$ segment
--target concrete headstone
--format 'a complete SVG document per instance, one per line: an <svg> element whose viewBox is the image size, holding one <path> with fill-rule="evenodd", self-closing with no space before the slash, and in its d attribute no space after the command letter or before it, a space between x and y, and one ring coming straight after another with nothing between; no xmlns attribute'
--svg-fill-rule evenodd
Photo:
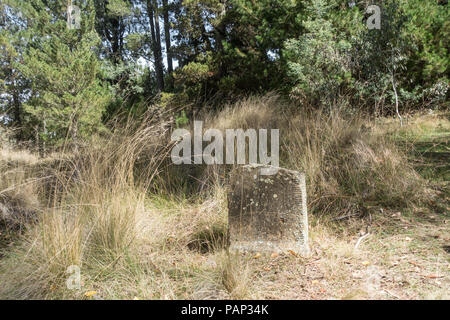
<svg viewBox="0 0 450 320"><path fill-rule="evenodd" d="M277 168L267 165L244 165L236 168L230 175L228 199L228 211L230 246L232 250L236 249L240 251L279 252L290 250L302 255L307 255L309 251L308 244L308 224L305 177L303 173L282 168ZM276 173L272 175L263 175L268 169Z"/></svg>

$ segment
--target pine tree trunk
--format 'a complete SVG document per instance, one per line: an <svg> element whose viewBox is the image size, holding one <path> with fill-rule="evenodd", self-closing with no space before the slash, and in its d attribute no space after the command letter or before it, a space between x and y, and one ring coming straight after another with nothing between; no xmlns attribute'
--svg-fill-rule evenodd
<svg viewBox="0 0 450 320"><path fill-rule="evenodd" d="M155 64L155 68L158 92L164 91L164 78L162 60L161 45L160 34L159 21L156 1L147 0L147 7L150 23L152 42L152 47L154 56Z"/></svg>
<svg viewBox="0 0 450 320"><path fill-rule="evenodd" d="M226 13L226 9L224 8L219 14L219 23L215 27L214 29L215 47L217 53L222 54L224 50L223 43L221 42L225 40L226 28L225 17ZM223 76L225 73L225 67L222 62L219 65L218 76L219 78Z"/></svg>
<svg viewBox="0 0 450 320"><path fill-rule="evenodd" d="M23 141L22 140L23 136L22 135L23 130L22 125L23 125L22 118L22 111L21 104L19 96L19 88L17 88L16 82L13 78L13 85L14 83L12 99L13 97L14 117L14 127L15 125L17 131L15 135L17 142Z"/></svg>
<svg viewBox="0 0 450 320"><path fill-rule="evenodd" d="M170 75L173 71L173 67L172 54L170 50L171 46L170 27L169 19L169 15L168 0L163 0L164 14L164 26L165 36L166 52L167 58L168 72Z"/></svg>

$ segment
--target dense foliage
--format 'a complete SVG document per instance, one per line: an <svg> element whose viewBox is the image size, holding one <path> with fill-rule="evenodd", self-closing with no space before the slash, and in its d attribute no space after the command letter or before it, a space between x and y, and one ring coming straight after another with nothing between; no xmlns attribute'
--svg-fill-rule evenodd
<svg viewBox="0 0 450 320"><path fill-rule="evenodd" d="M31 142L43 148L69 141L75 146L85 137L107 130L107 121L119 114L143 114L150 100L163 106L170 104L189 106L182 116L184 121L206 105L214 107L239 95L276 90L313 107L328 106L345 95L353 107L380 114L393 114L397 108L399 113L423 107L448 107L450 22L448 2L441 0L389 0L383 1L309 0L70 0L1 0L0 5L0 124L15 129L17 140ZM367 22L374 13L366 10L373 4L380 6L381 29L369 29ZM68 9L72 4L80 8L80 27L70 29L67 22Z"/></svg>

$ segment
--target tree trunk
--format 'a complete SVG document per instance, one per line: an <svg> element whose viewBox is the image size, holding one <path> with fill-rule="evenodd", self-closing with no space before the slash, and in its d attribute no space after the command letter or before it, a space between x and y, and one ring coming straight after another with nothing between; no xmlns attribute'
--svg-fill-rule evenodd
<svg viewBox="0 0 450 320"><path fill-rule="evenodd" d="M226 12L226 7L224 7L222 11L219 14L219 22L215 27L214 29L215 47L216 52L220 55L223 53L224 49L222 41L226 40L225 39L226 31L226 24L225 20ZM219 63L218 78L222 77L225 73L225 67L222 62Z"/></svg>
<svg viewBox="0 0 450 320"><path fill-rule="evenodd" d="M156 78L157 82L158 92L164 91L164 77L162 61L161 45L160 34L159 21L157 9L157 1L147 0L147 7L150 24L152 43L153 54L154 54Z"/></svg>
<svg viewBox="0 0 450 320"><path fill-rule="evenodd" d="M46 143L45 139L47 138L47 132L46 119L44 119L43 122L43 129L44 137L45 137L42 141L40 145L41 146L40 151L40 156L45 158L47 150L46 149Z"/></svg>
<svg viewBox="0 0 450 320"><path fill-rule="evenodd" d="M122 60L122 51L121 30L121 23L120 18L114 18L111 23L112 25L112 34L110 38L111 40L111 48L112 60L115 64L119 64Z"/></svg>
<svg viewBox="0 0 450 320"><path fill-rule="evenodd" d="M13 94L14 117L14 124L16 128L17 131L15 135L17 142L19 142L23 139L22 132L23 131L22 124L23 126L22 117L22 111L18 88L14 85Z"/></svg>
<svg viewBox="0 0 450 320"><path fill-rule="evenodd" d="M172 54L170 50L171 46L170 28L169 17L169 13L168 0L163 0L163 5L164 9L163 13L165 37L166 51L167 58L168 72L170 75L173 71L173 67Z"/></svg>
<svg viewBox="0 0 450 320"><path fill-rule="evenodd" d="M398 106L399 106L397 90L396 89L395 81L394 77L394 73L392 73L392 79L391 77L392 83L392 85L395 97L395 101L396 113L400 121L400 126L404 125L403 124L403 120L399 112Z"/></svg>

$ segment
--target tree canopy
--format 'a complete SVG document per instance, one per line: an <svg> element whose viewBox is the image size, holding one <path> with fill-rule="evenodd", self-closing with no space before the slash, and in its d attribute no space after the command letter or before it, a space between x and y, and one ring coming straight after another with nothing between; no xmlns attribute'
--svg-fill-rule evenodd
<svg viewBox="0 0 450 320"><path fill-rule="evenodd" d="M139 114L146 110L149 100L160 104L175 103L188 105L187 115L208 105L214 107L237 96L276 90L305 104L319 107L328 105L341 96L347 96L354 105L368 112L391 113L398 109L443 106L448 108L450 19L448 1L423 0L350 1L342 0L143 0L1 0L0 5L0 123L16 130L16 139L42 146L57 146L70 140L75 145L85 137L107 130L107 121L121 112ZM380 7L380 29L368 28L367 21L373 13L366 9L370 4ZM67 22L75 16L74 6L79 9L79 26L71 28Z"/></svg>

